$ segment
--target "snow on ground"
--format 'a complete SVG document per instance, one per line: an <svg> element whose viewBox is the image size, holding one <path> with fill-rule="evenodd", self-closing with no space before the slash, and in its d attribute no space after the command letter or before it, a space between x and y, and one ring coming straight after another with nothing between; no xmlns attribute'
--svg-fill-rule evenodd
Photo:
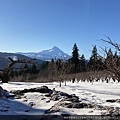
<svg viewBox="0 0 120 120"><path fill-rule="evenodd" d="M8 91L15 90L21 90L30 88L34 88L42 86L49 86L47 87L51 89L55 88L56 91L60 91L65 92L69 94L76 94L79 98L82 101L86 103L96 104L98 105L107 106L116 107L120 108L120 101L119 103L115 102L114 103L106 102L107 99L120 99L120 83L110 81L109 83L101 82L94 82L93 84L88 82L74 82L76 83L67 82L67 86L64 85L64 83L62 83L62 87L59 87L59 83L58 82L50 83L39 83L21 82L17 82L1 83L0 86L4 89ZM49 98L44 96L44 94L40 93L25 93L25 94L21 99L5 98L0 98L0 115L43 115L46 110L47 110L57 103L59 101L54 101L46 102L50 99ZM58 114L65 113L75 115L101 115L101 112L104 112L104 110L97 110L93 108L84 108L80 109L72 108L66 108L60 107L60 111L53 114ZM33 104L32 108L31 105L31 104Z"/></svg>

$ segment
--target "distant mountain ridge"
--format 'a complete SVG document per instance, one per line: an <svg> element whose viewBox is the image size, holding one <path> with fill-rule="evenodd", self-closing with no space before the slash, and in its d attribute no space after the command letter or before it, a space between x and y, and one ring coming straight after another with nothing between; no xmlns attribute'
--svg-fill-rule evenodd
<svg viewBox="0 0 120 120"><path fill-rule="evenodd" d="M13 59L13 60L17 59L21 59L32 60L32 58L22 55L13 53L1 52L0 53L0 69L2 69L6 67L7 67L10 62L11 61L7 58L9 57ZM40 64L44 61L41 60L35 60L36 64ZM20 67L20 64L19 65Z"/></svg>
<svg viewBox="0 0 120 120"><path fill-rule="evenodd" d="M67 59L71 58L71 56L67 54L60 49L56 46L53 47L53 48L46 50L44 50L40 52L35 52L37 53L33 52L26 53L22 53L20 52L16 54L19 54L24 55L31 58L35 58L40 60L49 61L53 58L54 59L63 59L67 60Z"/></svg>

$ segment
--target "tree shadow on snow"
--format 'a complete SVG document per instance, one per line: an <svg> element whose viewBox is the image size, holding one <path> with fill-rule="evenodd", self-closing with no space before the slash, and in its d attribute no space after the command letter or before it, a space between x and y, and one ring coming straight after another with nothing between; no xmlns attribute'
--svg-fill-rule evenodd
<svg viewBox="0 0 120 120"><path fill-rule="evenodd" d="M38 109L34 108L34 103L32 102L31 101L28 105L24 103L20 102L13 98L9 98L3 99L0 98L0 120L44 120L42 119L47 120L54 120L55 117L60 117L60 119L58 120L62 120L64 119L60 116L46 116L44 115L46 110L44 109Z"/></svg>

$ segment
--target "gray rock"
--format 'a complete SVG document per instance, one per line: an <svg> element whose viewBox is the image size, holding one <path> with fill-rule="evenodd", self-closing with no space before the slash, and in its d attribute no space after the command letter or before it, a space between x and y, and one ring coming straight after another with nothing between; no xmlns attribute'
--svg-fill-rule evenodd
<svg viewBox="0 0 120 120"><path fill-rule="evenodd" d="M83 104L77 103L73 103L72 106L72 108L84 108Z"/></svg>
<svg viewBox="0 0 120 120"><path fill-rule="evenodd" d="M3 89L0 85L0 93L1 91L2 93Z"/></svg>
<svg viewBox="0 0 120 120"><path fill-rule="evenodd" d="M51 108L45 111L45 114L53 113L61 111L60 110L58 106L52 106Z"/></svg>
<svg viewBox="0 0 120 120"><path fill-rule="evenodd" d="M41 100L45 100L47 98L42 97L44 98L41 98Z"/></svg>
<svg viewBox="0 0 120 120"><path fill-rule="evenodd" d="M63 107L69 108L73 108L73 105L70 103L69 103Z"/></svg>
<svg viewBox="0 0 120 120"><path fill-rule="evenodd" d="M4 99L5 97L6 99L6 94L4 94L8 91L4 90L0 85L0 98Z"/></svg>
<svg viewBox="0 0 120 120"><path fill-rule="evenodd" d="M56 101L60 99L61 97L57 95L55 95L51 97L51 100Z"/></svg>
<svg viewBox="0 0 120 120"><path fill-rule="evenodd" d="M42 87L33 88L21 90L17 90L11 91L9 92L12 93L16 95L24 95L24 93L31 92L36 92L45 93L49 93L53 91L46 86L40 86Z"/></svg>
<svg viewBox="0 0 120 120"><path fill-rule="evenodd" d="M46 103L49 103L50 101L51 100L47 100Z"/></svg>
<svg viewBox="0 0 120 120"><path fill-rule="evenodd" d="M115 99L109 99L105 101L107 102L111 102L112 103L118 101Z"/></svg>

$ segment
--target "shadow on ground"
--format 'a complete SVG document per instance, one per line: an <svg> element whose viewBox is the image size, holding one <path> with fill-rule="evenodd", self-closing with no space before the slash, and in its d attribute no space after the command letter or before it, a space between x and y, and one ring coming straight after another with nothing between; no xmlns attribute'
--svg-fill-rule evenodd
<svg viewBox="0 0 120 120"><path fill-rule="evenodd" d="M63 120L63 117L58 115L44 115L44 114L46 110L44 109L38 109L30 107L30 105L27 105L21 102L20 102L13 98L9 98L3 99L0 98L0 120Z"/></svg>

